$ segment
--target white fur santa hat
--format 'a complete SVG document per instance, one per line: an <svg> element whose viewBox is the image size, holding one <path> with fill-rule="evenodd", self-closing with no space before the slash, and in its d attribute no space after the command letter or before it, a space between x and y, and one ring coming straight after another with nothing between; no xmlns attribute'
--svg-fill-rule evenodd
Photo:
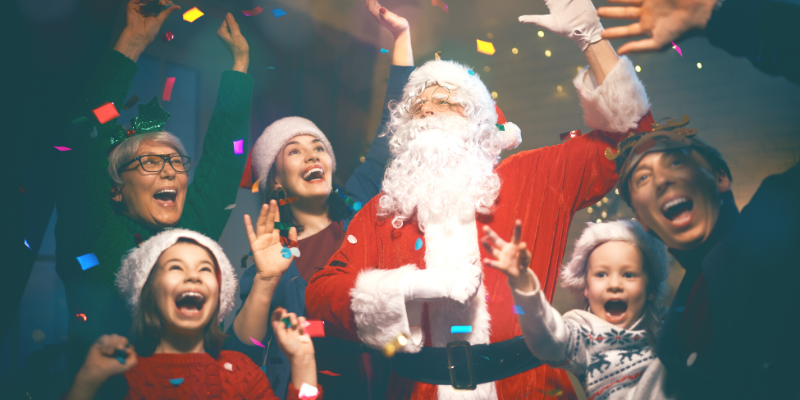
<svg viewBox="0 0 800 400"><path fill-rule="evenodd" d="M666 248L663 242L646 233L638 222L627 220L617 220L597 224L589 222L576 243L571 259L561 270L562 287L569 289L583 298L586 285L586 275L587 263L591 253L599 246L609 241L620 241L632 244L640 249L649 268L648 279L656 281L655 301L660 301L668 294L667 280L668 276L668 258Z"/></svg>
<svg viewBox="0 0 800 400"><path fill-rule="evenodd" d="M267 178L278 154L292 138L302 135L310 135L321 140L332 161L333 173L336 169L336 161L332 147L326 135L311 121L305 118L293 116L280 119L272 123L264 130L255 143L248 158L244 173L240 182L240 188L251 188L257 179L259 183L259 189L263 194L266 190Z"/></svg>
<svg viewBox="0 0 800 400"><path fill-rule="evenodd" d="M185 229L170 229L157 234L130 251L123 257L121 266L116 274L116 285L132 312L135 312L140 300L142 290L152 270L162 253L181 239L189 239L197 243L211 252L217 262L220 291L218 321L222 322L227 314L234 308L235 294L238 284L235 272L230 262L217 242L200 233Z"/></svg>
<svg viewBox="0 0 800 400"><path fill-rule="evenodd" d="M467 66L454 61L441 59L427 62L410 74L408 82L404 89L404 100L420 95L425 88L433 84L446 87L452 91L457 91L457 98L473 103L472 113L486 111L485 117L488 123L495 124L502 135L502 147L506 150L515 149L521 142L521 130L517 125L506 120L501 110L495 103L490 93L477 74Z"/></svg>

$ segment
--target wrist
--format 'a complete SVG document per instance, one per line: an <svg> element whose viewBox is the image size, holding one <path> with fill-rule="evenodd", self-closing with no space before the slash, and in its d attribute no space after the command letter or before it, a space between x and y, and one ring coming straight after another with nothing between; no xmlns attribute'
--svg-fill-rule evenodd
<svg viewBox="0 0 800 400"><path fill-rule="evenodd" d="M509 286L513 289L525 293L535 292L538 288L538 283L532 275L532 273L527 269L518 276L516 277L509 276L508 279Z"/></svg>
<svg viewBox="0 0 800 400"><path fill-rule="evenodd" d="M234 64L232 70L244 73L246 74L249 66L249 56L239 56L234 60Z"/></svg>
<svg viewBox="0 0 800 400"><path fill-rule="evenodd" d="M113 49L121 53L135 62L136 62L145 49L148 44L141 39L127 34L124 30L120 37L116 43Z"/></svg>
<svg viewBox="0 0 800 400"><path fill-rule="evenodd" d="M95 388L100 386L109 378L101 373L99 374L82 367L77 374L75 378L75 385L79 385L85 388Z"/></svg>

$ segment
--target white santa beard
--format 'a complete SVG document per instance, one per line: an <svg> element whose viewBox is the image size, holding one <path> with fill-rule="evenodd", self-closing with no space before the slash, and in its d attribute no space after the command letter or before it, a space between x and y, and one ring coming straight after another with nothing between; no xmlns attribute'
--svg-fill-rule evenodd
<svg viewBox="0 0 800 400"><path fill-rule="evenodd" d="M387 171L383 185L384 195L379 203L382 213L408 216L415 211L420 228L424 231L426 245L425 268L439 268L450 265L481 265L475 212L487 212L499 193L500 182L494 171L497 156L482 150L480 140L472 140L478 127L463 118L449 118L416 122L415 126L427 128L408 134L413 137L406 145L407 150L395 157ZM485 297L486 289L481 285L477 294L469 303L464 305L452 300L428 301L428 312L431 340L434 347L446 347L448 342L465 340L473 345L490 343L490 317ZM495 383L480 384L475 391L455 391L451 385L438 385L437 400L492 400L497 398ZM472 326L472 333L451 334L451 326Z"/></svg>

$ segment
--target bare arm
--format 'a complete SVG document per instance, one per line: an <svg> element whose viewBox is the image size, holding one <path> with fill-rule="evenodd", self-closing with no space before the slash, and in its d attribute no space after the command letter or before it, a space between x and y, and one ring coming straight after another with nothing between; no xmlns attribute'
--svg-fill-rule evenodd
<svg viewBox="0 0 800 400"><path fill-rule="evenodd" d="M597 82L598 86L602 84L605 78L616 65L619 59L619 57L608 40L603 39L598 42L590 44L584 52L584 54L593 73Z"/></svg>
<svg viewBox="0 0 800 400"><path fill-rule="evenodd" d="M392 62L393 65L402 66L414 66L413 52L411 44L410 28L408 21L404 18L388 10L375 0L366 0L366 7L379 23L392 33L395 39Z"/></svg>

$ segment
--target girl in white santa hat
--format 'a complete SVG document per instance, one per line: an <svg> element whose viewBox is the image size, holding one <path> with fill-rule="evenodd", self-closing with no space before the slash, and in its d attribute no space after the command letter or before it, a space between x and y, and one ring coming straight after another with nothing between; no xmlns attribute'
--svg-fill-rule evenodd
<svg viewBox="0 0 800 400"><path fill-rule="evenodd" d="M117 394L126 398L225 399L278 399L262 371L246 356L238 352L221 350L225 336L218 325L233 308L237 281L233 267L218 243L200 233L184 229L166 230L140 244L126 255L117 274L116 286L134 313L132 346L125 337L114 334L101 336L93 345L66 398L70 400L94 398L103 384L115 375L123 374L127 382L127 392ZM279 308L272 315L271 321L277 343L290 358L293 368L287 398L321 398L316 378L316 368L313 344L304 329L305 319ZM266 270L282 270L290 261L280 253L283 249L277 232L272 227L276 212L267 214L266 206L259 218L256 232L246 218L246 226L255 260ZM107 398L107 387L99 397ZM293 229L289 236L297 237Z"/></svg>
<svg viewBox="0 0 800 400"><path fill-rule="evenodd" d="M524 242L520 243L521 222L517 219L511 242L505 242L490 227L483 228L486 235L484 245L494 258L484 259L484 263L505 273L512 291L521 328L527 345L531 352L544 363L570 371L578 377L589 399L597 400L608 399L641 398L642 393L636 392L636 383L649 371L648 367L656 358L654 348L661 321L661 312L658 306L667 294L668 260L665 245L646 233L638 222L622 220L595 224L590 223L577 242L571 260L561 270L562 286L571 290L581 297L587 310L572 310L561 316L549 303L540 289L539 280L529 267L530 254Z"/></svg>

